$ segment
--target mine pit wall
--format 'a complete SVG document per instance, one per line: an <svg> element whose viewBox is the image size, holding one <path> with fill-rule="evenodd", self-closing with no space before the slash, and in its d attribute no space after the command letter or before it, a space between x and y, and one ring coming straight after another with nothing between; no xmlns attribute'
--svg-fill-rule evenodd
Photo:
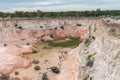
<svg viewBox="0 0 120 80"><path fill-rule="evenodd" d="M88 19L84 18L82 19L45 19L41 20L37 19L29 20L31 19L14 19L4 20L0 20L0 46L4 46L2 45L7 44L9 46L17 44L19 45L23 45L29 43L34 43L40 38L44 36L51 35L49 34L54 34L54 36L57 40L57 38L66 37L75 36L77 37L82 36L83 40L84 38L84 33L88 33L87 28L90 27L96 27L100 25L99 22L100 24L101 19ZM79 24L83 25L79 27L75 25ZM61 30L61 26L65 27L64 28L64 30ZM22 27L22 29L16 28L17 27ZM53 30L56 28L57 26L57 30ZM42 25L42 29L41 27Z"/></svg>
<svg viewBox="0 0 120 80"><path fill-rule="evenodd" d="M120 78L120 67L119 63L120 65L119 59L120 61L120 39L117 38L112 36L113 35L109 35L109 30L113 28L120 31L120 25L118 26L112 25L111 27L111 24L106 24L103 20L102 23L101 22L97 28L96 32L92 31L93 27L92 28L90 31L92 36L93 35L94 35L96 39L92 41L89 47L86 47L84 43L80 44L80 48L79 59L79 64L77 73L76 78L75 80L82 80L86 79L91 80L119 80ZM97 53L94 56L94 63L92 67L86 66L87 61L86 58L90 55L94 53Z"/></svg>

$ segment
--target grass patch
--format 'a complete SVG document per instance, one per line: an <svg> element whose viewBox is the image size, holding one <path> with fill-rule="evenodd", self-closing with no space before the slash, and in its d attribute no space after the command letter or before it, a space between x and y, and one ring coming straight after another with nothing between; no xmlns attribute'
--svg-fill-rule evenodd
<svg viewBox="0 0 120 80"><path fill-rule="evenodd" d="M59 47L71 47L78 46L81 42L82 41L78 38L71 38L70 40L66 41L47 41L48 45L48 46Z"/></svg>

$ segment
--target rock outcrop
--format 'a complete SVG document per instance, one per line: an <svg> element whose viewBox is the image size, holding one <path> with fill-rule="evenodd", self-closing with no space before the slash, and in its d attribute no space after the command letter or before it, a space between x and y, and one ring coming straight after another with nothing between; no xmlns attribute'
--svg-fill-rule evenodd
<svg viewBox="0 0 120 80"><path fill-rule="evenodd" d="M30 66L31 64L32 63L28 60L23 58L23 55L27 54L32 53L33 49L32 46L24 46L18 47L14 46L12 47L1 47L0 50L0 74L8 74L15 70L15 69L22 68L26 68Z"/></svg>

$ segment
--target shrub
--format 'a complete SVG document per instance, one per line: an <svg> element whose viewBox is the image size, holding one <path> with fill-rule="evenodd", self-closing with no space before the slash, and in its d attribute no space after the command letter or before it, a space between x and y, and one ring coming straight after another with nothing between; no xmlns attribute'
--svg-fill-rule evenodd
<svg viewBox="0 0 120 80"><path fill-rule="evenodd" d="M30 45L28 42L26 45Z"/></svg>
<svg viewBox="0 0 120 80"><path fill-rule="evenodd" d="M91 44L92 40L89 38L87 38L84 43L86 46L87 47Z"/></svg>
<svg viewBox="0 0 120 80"><path fill-rule="evenodd" d="M89 79L89 75L88 75L82 80L88 80Z"/></svg>
<svg viewBox="0 0 120 80"><path fill-rule="evenodd" d="M43 26L40 26L40 28L43 28Z"/></svg>
<svg viewBox="0 0 120 80"><path fill-rule="evenodd" d="M86 66L92 67L94 63L94 55L97 53L93 53L95 54L88 55L87 60L86 58L87 61Z"/></svg>
<svg viewBox="0 0 120 80"><path fill-rule="evenodd" d="M42 80L49 80L47 74L45 73L43 73L42 78Z"/></svg>
<svg viewBox="0 0 120 80"><path fill-rule="evenodd" d="M76 24L76 26L82 26L82 24Z"/></svg>
<svg viewBox="0 0 120 80"><path fill-rule="evenodd" d="M64 30L64 27L63 26L59 27L63 30Z"/></svg>
<svg viewBox="0 0 120 80"><path fill-rule="evenodd" d="M19 26L17 25L19 24L15 24L15 27Z"/></svg>
<svg viewBox="0 0 120 80"><path fill-rule="evenodd" d="M4 46L7 46L7 44L4 44Z"/></svg>
<svg viewBox="0 0 120 80"><path fill-rule="evenodd" d="M37 53L37 50L33 50L32 53Z"/></svg>
<svg viewBox="0 0 120 80"><path fill-rule="evenodd" d="M19 75L19 72L17 71L15 71L15 75Z"/></svg>
<svg viewBox="0 0 120 80"><path fill-rule="evenodd" d="M37 64L39 63L39 60L33 60L32 63Z"/></svg>
<svg viewBox="0 0 120 80"><path fill-rule="evenodd" d="M52 67L50 68L52 72L57 73L57 74L61 72L60 71L58 67Z"/></svg>
<svg viewBox="0 0 120 80"><path fill-rule="evenodd" d="M19 29L24 29L20 26L16 27Z"/></svg>
<svg viewBox="0 0 120 80"><path fill-rule="evenodd" d="M92 76L91 78L88 74L83 80L92 80Z"/></svg>
<svg viewBox="0 0 120 80"><path fill-rule="evenodd" d="M55 27L54 30L57 30L57 27Z"/></svg>
<svg viewBox="0 0 120 80"><path fill-rule="evenodd" d="M36 70L40 70L40 66L35 66L34 69Z"/></svg>
<svg viewBox="0 0 120 80"><path fill-rule="evenodd" d="M53 38L55 37L51 34L50 37Z"/></svg>
<svg viewBox="0 0 120 80"><path fill-rule="evenodd" d="M9 80L10 78L10 76L6 74L4 74L0 76L0 80Z"/></svg>

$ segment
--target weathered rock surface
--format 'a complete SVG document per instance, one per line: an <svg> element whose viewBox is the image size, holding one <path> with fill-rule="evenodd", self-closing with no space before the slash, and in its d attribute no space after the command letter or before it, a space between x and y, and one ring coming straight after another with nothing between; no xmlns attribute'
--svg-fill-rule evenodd
<svg viewBox="0 0 120 80"><path fill-rule="evenodd" d="M1 47L0 50L0 74L8 74L12 72L14 70L20 68L26 68L30 66L31 64L31 62L29 60L22 58L23 54L27 54L31 53L33 49L32 46L24 46L18 47L14 46L12 47Z"/></svg>

